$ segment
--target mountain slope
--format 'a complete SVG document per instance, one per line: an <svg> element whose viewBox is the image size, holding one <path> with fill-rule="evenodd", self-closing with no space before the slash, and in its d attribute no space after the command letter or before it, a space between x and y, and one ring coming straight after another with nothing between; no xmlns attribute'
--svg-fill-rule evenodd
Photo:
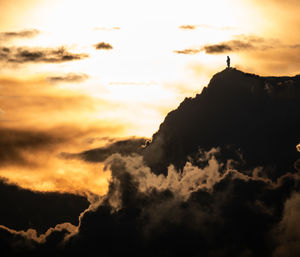
<svg viewBox="0 0 300 257"><path fill-rule="evenodd" d="M300 141L300 110L299 106L300 100L300 76L290 77L262 77L233 69L226 69L213 76L208 86L204 88L201 94L197 94L195 98L186 98L177 109L168 114L158 130L153 136L152 143L145 149L143 154L146 162L155 173L166 172L167 165L174 164L176 168L182 168L190 156L196 155L200 149L208 150L214 147L220 147L224 160L230 158L238 160L242 163L244 168L250 168L256 166L268 167L272 177L275 178L293 169L293 165L298 156L296 146ZM241 152L243 161L239 160Z"/></svg>

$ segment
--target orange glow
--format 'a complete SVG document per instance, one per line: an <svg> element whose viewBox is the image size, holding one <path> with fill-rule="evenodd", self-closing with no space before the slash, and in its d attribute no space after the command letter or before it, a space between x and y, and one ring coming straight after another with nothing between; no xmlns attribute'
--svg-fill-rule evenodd
<svg viewBox="0 0 300 257"><path fill-rule="evenodd" d="M106 193L110 176L110 171L103 172L103 165L99 164L91 164L78 160L63 160L58 158L46 156L39 152L39 161L41 166L35 168L29 167L5 167L0 169L0 176L7 178L9 183L13 183L25 188L36 191L47 192L51 191L62 192L69 192L82 195L87 195L91 193L99 195L103 195ZM28 156L26 157L34 159L35 156Z"/></svg>

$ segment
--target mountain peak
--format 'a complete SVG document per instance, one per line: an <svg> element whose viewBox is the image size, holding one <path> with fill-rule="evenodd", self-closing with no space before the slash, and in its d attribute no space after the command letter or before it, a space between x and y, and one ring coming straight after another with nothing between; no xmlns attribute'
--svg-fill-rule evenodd
<svg viewBox="0 0 300 257"><path fill-rule="evenodd" d="M293 170L293 164L298 157L295 147L300 141L299 134L299 123L300 111L299 107L300 95L300 77L264 77L243 72L233 68L227 68L213 76L207 87L193 98L186 98L176 110L170 112L160 126L158 132L154 134L152 142L144 151L144 158L147 164L157 173L162 172L157 170L172 164L177 168L181 169L190 156L194 156L201 149L207 151L217 146L227 152L222 155L235 160L237 153L248 161L248 168L263 165L278 167L275 177L280 175L288 169Z"/></svg>
<svg viewBox="0 0 300 257"><path fill-rule="evenodd" d="M263 85L263 81L260 76L253 74L243 72L234 68L227 68L222 71L218 73L215 74L212 78L208 86L208 88L216 88L219 92L220 93L226 90L233 90L233 91L237 90L246 89L250 90L254 88L260 87Z"/></svg>

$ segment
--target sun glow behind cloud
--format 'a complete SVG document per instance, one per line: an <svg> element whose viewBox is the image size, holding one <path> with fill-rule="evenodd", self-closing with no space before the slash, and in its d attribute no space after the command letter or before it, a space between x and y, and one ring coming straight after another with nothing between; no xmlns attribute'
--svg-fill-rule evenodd
<svg viewBox="0 0 300 257"><path fill-rule="evenodd" d="M191 77L191 73L185 72L188 68L190 62L200 60L199 56L192 58L181 58L173 53L173 49L219 41L224 38L229 39L233 32L229 30L216 30L205 28L193 33L179 30L180 25L188 23L202 24L207 23L212 27L220 27L220 25L230 27L238 27L236 22L239 17L238 7L233 7L232 1L227 2L212 1L204 4L197 1L152 1L111 1L104 3L100 1L46 1L38 5L29 12L26 20L22 19L22 26L27 27L33 27L37 24L42 33L29 45L34 46L53 47L63 45L70 47L76 53L84 52L91 56L79 62L62 63L54 66L49 64L36 65L22 69L21 74L36 73L79 72L88 74L91 78L80 86L66 85L68 89L77 90L101 99L106 98L129 108L128 102L137 103L142 107L154 105L151 116L156 119L143 125L137 123L143 119L144 111L137 113L136 126L140 128L130 132L141 135L150 136L157 128L166 112L166 104L171 110L185 97L198 91L207 83L210 73L204 75ZM176 95L170 86L166 88L165 85L171 83L189 84L185 95ZM113 46L113 51L97 50L91 46L100 41L107 42ZM112 28L118 26L120 30L94 30L98 27ZM217 64L221 58L202 57L213 60L212 66ZM145 84L154 81L155 85L151 86L134 86L138 83ZM117 82L121 86L115 86L113 82ZM127 112L133 112L130 107ZM100 112L99 116L106 115ZM152 121L153 126L149 127ZM152 111L148 109L148 114ZM218 8L215 7L218 2ZM111 118L120 118L116 116Z"/></svg>

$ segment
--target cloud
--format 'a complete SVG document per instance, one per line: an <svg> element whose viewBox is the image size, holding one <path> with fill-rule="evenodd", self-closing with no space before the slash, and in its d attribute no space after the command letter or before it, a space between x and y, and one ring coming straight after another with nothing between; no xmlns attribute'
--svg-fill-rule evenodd
<svg viewBox="0 0 300 257"><path fill-rule="evenodd" d="M98 119L96 123L93 114L98 115L99 110L105 111L114 107L105 101L58 87L54 87L45 81L45 75L24 80L15 78L0 78L1 90L0 96L1 102L0 151L0 176L8 179L10 183L14 183L24 188L41 191L71 192L77 194L83 194L83 192L96 192L101 195L106 192L109 173L103 174L101 163L88 163L78 159L63 159L58 156L62 152L75 152L82 151L88 147L99 147L102 143L98 141L91 144L86 142L86 139L91 138L120 135L125 128L117 122Z"/></svg>
<svg viewBox="0 0 300 257"><path fill-rule="evenodd" d="M191 55L196 54L202 51L203 50L197 49L186 49L182 50L175 50L174 53L180 54L184 54Z"/></svg>
<svg viewBox="0 0 300 257"><path fill-rule="evenodd" d="M33 29L31 30L14 31L6 32L1 32L0 35L0 40L8 40L16 38L31 38L37 36L40 32L39 30Z"/></svg>
<svg viewBox="0 0 300 257"><path fill-rule="evenodd" d="M234 41L230 41L219 44L211 45L207 45L203 47L204 51L208 54L226 53L227 52L238 51L250 49L253 49L254 47L251 43L247 42L237 41L239 40L232 40Z"/></svg>
<svg viewBox="0 0 300 257"><path fill-rule="evenodd" d="M195 25L182 25L178 28L185 30L194 30L198 27Z"/></svg>
<svg viewBox="0 0 300 257"><path fill-rule="evenodd" d="M69 74L58 76L50 76L46 78L47 80L48 81L52 83L58 83L62 82L73 83L79 83L89 78L90 77L86 74L82 73L67 73Z"/></svg>
<svg viewBox="0 0 300 257"><path fill-rule="evenodd" d="M82 196L64 193L63 194L50 192L43 193L39 192L36 192L24 189L12 184L8 184L5 180L0 180L1 203L0 224L15 230L35 229L39 233L45 233L49 227L53 227L58 224L66 222L70 222L74 225L78 225L78 215L89 207L89 203L86 198ZM35 210L38 205L38 211Z"/></svg>
<svg viewBox="0 0 300 257"><path fill-rule="evenodd" d="M31 129L27 129L11 128L0 127L0 132L2 136L0 139L0 167L9 165L26 166L31 166L33 167L38 164L37 160L32 159L28 154L32 154L44 152L49 152L53 151L59 147L64 145L76 141L72 138L83 132L78 128L73 128L65 126L58 127L46 130Z"/></svg>
<svg viewBox="0 0 300 257"><path fill-rule="evenodd" d="M87 129L83 129L77 126L63 127L55 127L51 130L38 131L30 130L16 131L12 129L6 129L6 133L3 133L4 129L0 130L7 139L1 139L0 155L1 154L0 176L6 178L9 183L13 183L23 188L35 191L48 192L50 191L62 193L70 193L80 195L86 195L95 194L102 195L106 192L110 173L103 173L103 165L84 162L79 159L74 160L61 158L60 153L64 151L72 151L84 146L83 141L89 135L101 134L101 128L91 127Z"/></svg>
<svg viewBox="0 0 300 257"><path fill-rule="evenodd" d="M15 244L19 246L9 249L3 249L3 253L7 256L11 256L17 254L14 252L22 252L26 251L31 252L38 244L42 244L44 247L48 247L49 243L51 246L53 242L50 242L54 239L56 242L58 238L54 238L58 235L60 238L62 233L63 237L68 234L76 232L77 227L69 223L62 223L50 228L43 234L38 234L36 230L31 228L27 230L14 230L0 224L0 241L3 245L3 241L7 242L7 245L11 244ZM49 252L45 252L45 254L49 254ZM63 243L62 241L58 243ZM18 248L22 248L22 250Z"/></svg>
<svg viewBox="0 0 300 257"><path fill-rule="evenodd" d="M120 27L114 26L116 27L98 27L94 28L94 30L109 31L120 30Z"/></svg>
<svg viewBox="0 0 300 257"><path fill-rule="evenodd" d="M11 127L19 128L21 123L23 127L34 127L34 130L58 125L59 126L66 123L75 125L80 120L79 124L82 124L82 120L86 113L92 113L100 103L103 109L110 104L105 101L98 99L72 91L63 89L59 87L54 87L48 83L44 75L32 78L26 79L10 78L4 77L0 78L1 88L2 89L0 94L1 100L1 110L2 108L1 120L11 120L5 124ZM69 76L65 78L74 80L76 77ZM49 119L53 121L50 126ZM111 104L110 106L106 108L112 108ZM84 76L83 74L77 74Z"/></svg>
<svg viewBox="0 0 300 257"><path fill-rule="evenodd" d="M151 256L181 256L186 253L190 256L244 256L271 256L274 249L267 246L276 243L269 234L279 224L284 204L294 190L294 186L300 181L296 175L285 175L276 182L261 176L256 172L249 176L232 169L227 169L223 172L224 165L216 160L216 156L221 153L216 149L200 156L208 162L206 167L200 168L188 162L180 173L170 165L166 176L153 174L150 168L144 165L142 156L137 155L125 156L114 154L105 161L107 169L111 171L112 176L107 194L101 199L96 200L89 208L80 215L78 226L67 227L68 224L60 224L38 237L34 230L20 231L14 231L2 227L5 231L21 237L11 238L7 235L0 237L0 242L9 238L10 242L14 246L8 250L27 252L27 248L34 252L42 254L47 256L50 244L52 250L51 254L59 252L64 256L71 256L75 253L86 254L93 253L101 247L101 254L109 256L117 256L121 253L132 256L139 256L144 252Z"/></svg>
<svg viewBox="0 0 300 257"><path fill-rule="evenodd" d="M201 254L203 256L226 256L231 255L238 256L248 252L252 256L257 256L262 252L269 257L270 251L263 246L269 243L267 238L269 227L277 223L273 218L274 212L280 211L280 204L285 198L273 198L278 192L287 186L290 182L282 180L281 184L270 188L270 184L263 179L245 176L241 173L234 171L229 172L222 175L222 164L218 163L213 156L219 152L214 151L207 155L208 165L202 170L188 163L180 174L170 166L167 176L153 174L150 169L143 164L142 158L133 156L123 157L119 155L112 156L106 161L112 172L112 178L106 200L93 212L88 212L82 217L78 235L72 236L66 245L75 251L82 249L93 251L98 243L102 242L101 252L110 256L118 256L119 250L136 257L142 252L146 252L150 255L180 256L184 253L193 256ZM227 234L227 237L219 237L221 231ZM238 248L234 243L236 239L240 242ZM287 195L292 188L286 190ZM185 240L187 235L190 240ZM90 240L87 245L86 240Z"/></svg>
<svg viewBox="0 0 300 257"><path fill-rule="evenodd" d="M24 63L39 63L43 62L48 63L56 63L80 60L88 57L88 55L83 53L72 53L68 51L65 47L61 47L56 49L46 48L38 48L16 47L2 47L0 50L0 61L4 62L21 64Z"/></svg>
<svg viewBox="0 0 300 257"><path fill-rule="evenodd" d="M281 74L297 74L299 70L300 66L300 56L296 53L300 52L298 48L293 48L287 45L280 48L273 48L266 51L253 51L250 53L246 53L247 61L247 66L251 67L255 67L258 62L260 63L259 68L264 70L264 74L274 74L272 73Z"/></svg>
<svg viewBox="0 0 300 257"><path fill-rule="evenodd" d="M74 125L55 127L48 129L39 130L31 128L23 129L1 128L0 131L3 136L0 141L1 146L0 149L0 177L6 178L9 183L13 183L23 188L30 190L44 192L50 192L69 193L86 196L92 194L102 195L107 191L108 181L110 177L110 172L103 174L103 165L99 163L91 163L85 162L80 159L65 159L61 158L60 153L64 151L72 152L76 149L81 149L85 145L83 142L86 137L104 133L108 129L103 127L91 126L87 128L82 128L75 124Z"/></svg>
<svg viewBox="0 0 300 257"><path fill-rule="evenodd" d="M63 137L63 135L58 135L56 136L50 133L45 132L41 132L29 130L2 128L0 129L2 136L0 140L0 162L2 167L9 164L20 165L30 165L29 161L25 159L27 158L22 153L30 150L35 151L52 148L51 146L63 143L68 139Z"/></svg>
<svg viewBox="0 0 300 257"><path fill-rule="evenodd" d="M98 43L94 45L95 49L100 50L112 50L113 48L113 46L108 43L103 42L99 42L101 43Z"/></svg>
<svg viewBox="0 0 300 257"><path fill-rule="evenodd" d="M298 218L300 214L300 193L294 193L291 198L286 201L283 214L283 218L274 231L274 232L278 241L278 245L274 252L273 257L282 257L287 256L294 257L299 256L300 252L300 227L298 224Z"/></svg>
<svg viewBox="0 0 300 257"><path fill-rule="evenodd" d="M68 158L80 158L86 161L91 162L102 162L106 160L107 158L113 154L118 153L124 155L130 155L134 153L139 153L143 150L142 146L145 144L146 140L145 138L133 138L131 139L122 140L115 142L114 142L103 147L89 150L76 154L62 153L61 157Z"/></svg>
<svg viewBox="0 0 300 257"><path fill-rule="evenodd" d="M238 35L233 40L221 42L222 43L204 45L203 47L197 48L192 48L181 50L175 50L174 52L178 54L195 54L200 52L204 52L207 54L219 54L224 53L241 51L250 50L266 50L271 49L275 47L279 48L286 47L298 47L298 45L285 45L281 44L278 40L271 39L267 40L261 37L253 36Z"/></svg>
<svg viewBox="0 0 300 257"><path fill-rule="evenodd" d="M235 28L233 27L218 27L207 24L197 24L199 25L185 24L187 25L183 25L179 26L179 29L186 30L195 30L199 28L209 29L220 30L231 30Z"/></svg>

